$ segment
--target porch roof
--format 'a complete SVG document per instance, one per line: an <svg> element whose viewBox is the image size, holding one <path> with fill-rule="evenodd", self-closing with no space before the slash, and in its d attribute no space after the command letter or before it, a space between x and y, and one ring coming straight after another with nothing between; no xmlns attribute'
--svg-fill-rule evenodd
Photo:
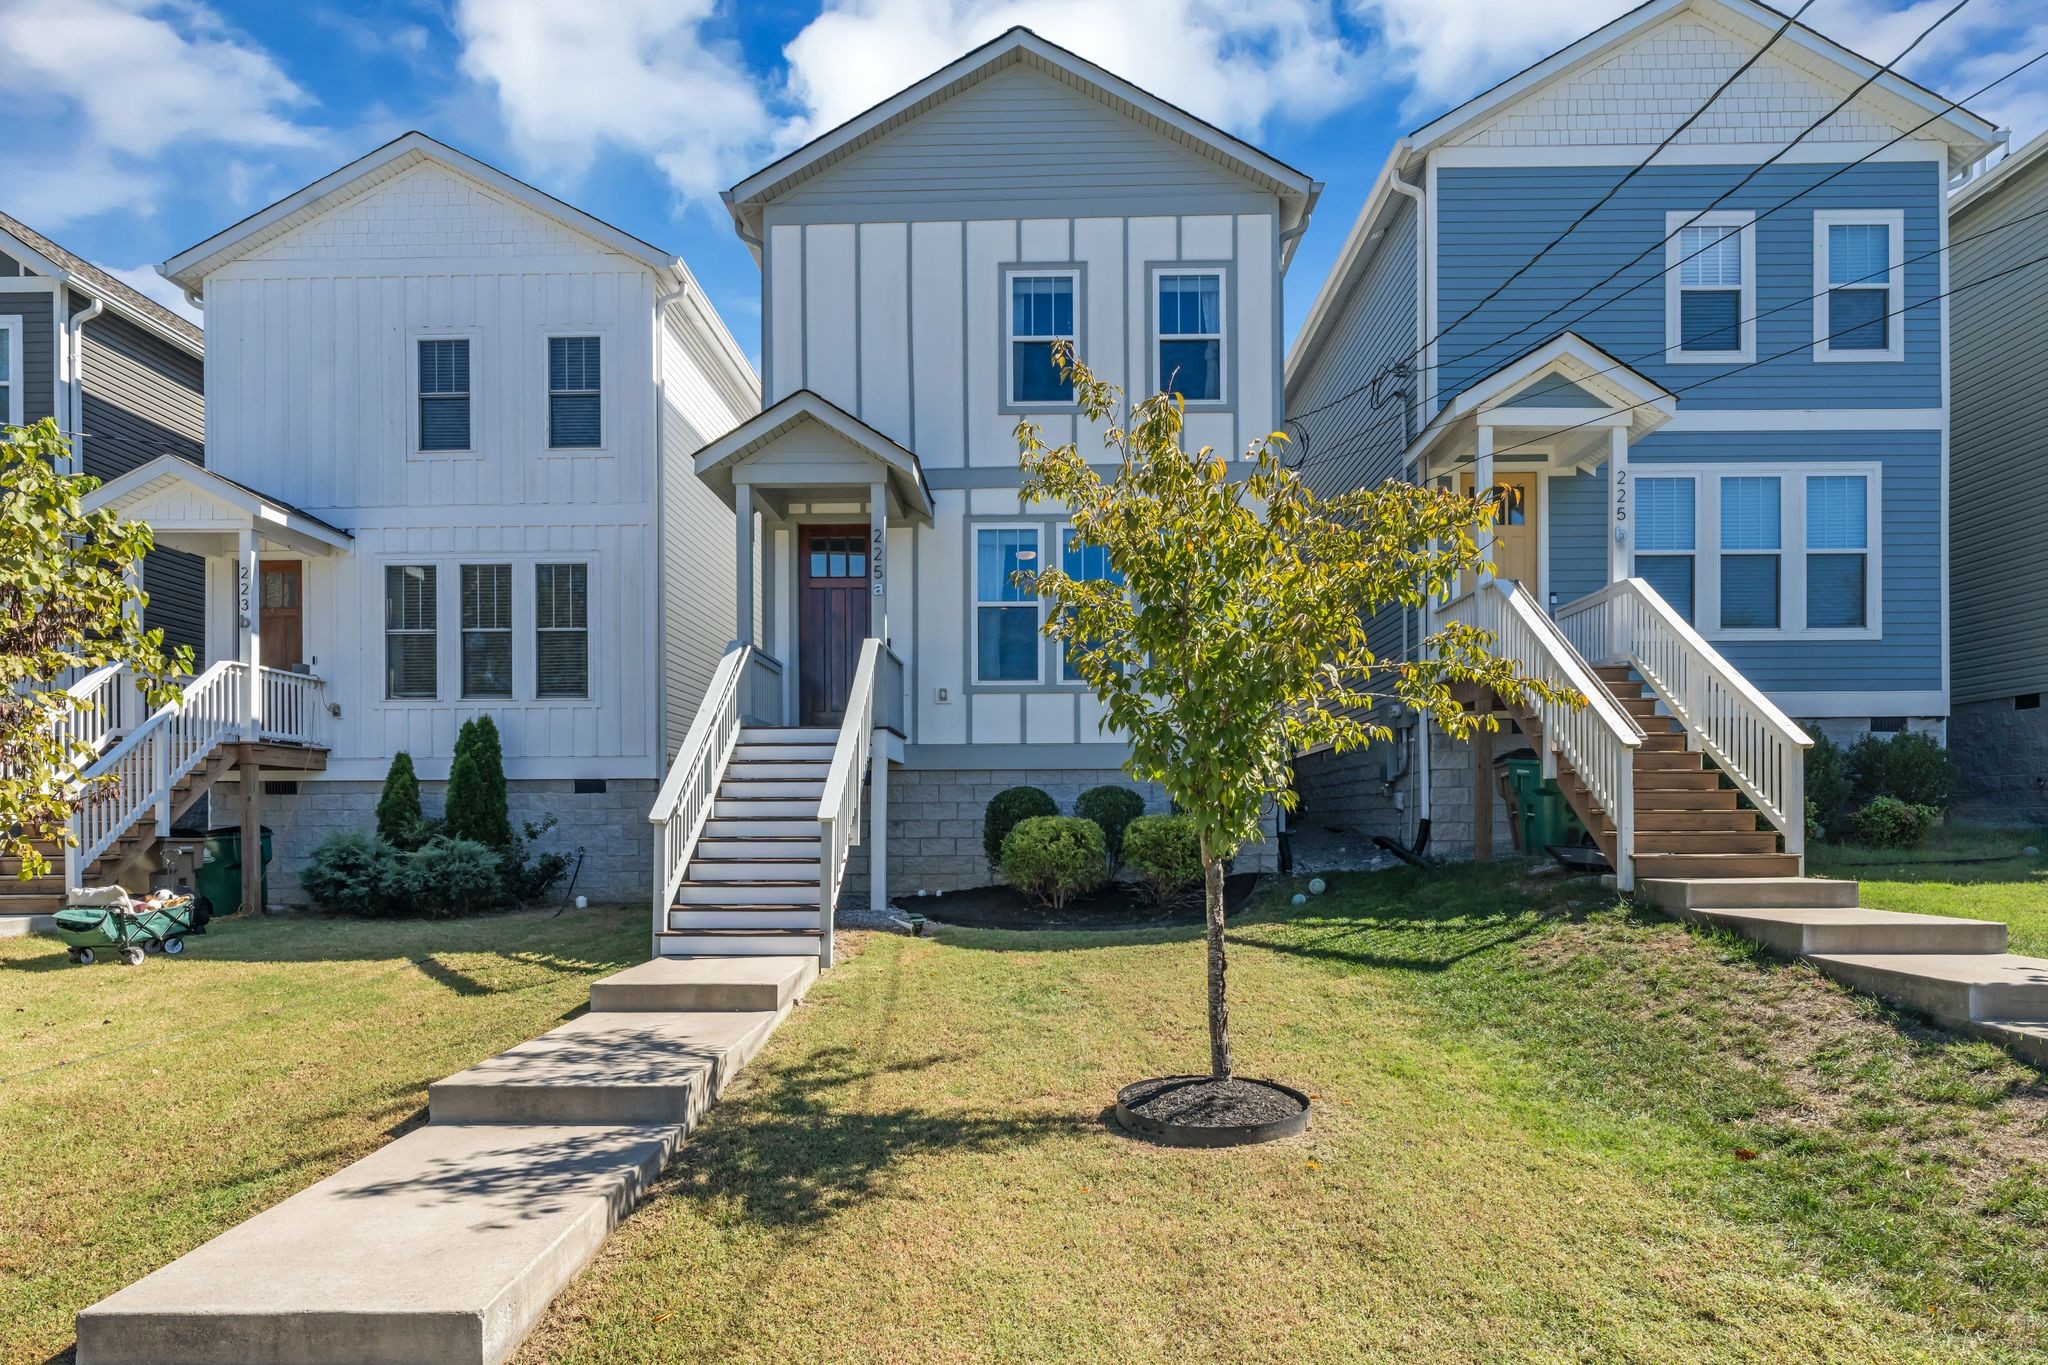
<svg viewBox="0 0 2048 1365"><path fill-rule="evenodd" d="M1677 398L1663 386L1569 330L1556 335L1462 390L1440 409L1409 448L1406 460L1428 472L1431 459L1471 444L1480 426L1514 432L1509 443L1547 444L1551 462L1567 467L1597 462L1607 456L1607 429L1626 428L1630 441L1641 440L1676 414Z"/></svg>
<svg viewBox="0 0 2048 1365"><path fill-rule="evenodd" d="M916 454L812 390L797 390L698 451L694 458L696 473L730 505L736 502L736 485L744 483L756 488L819 490L861 488L886 481L896 504L915 521L931 522L934 501Z"/></svg>
<svg viewBox="0 0 2048 1365"><path fill-rule="evenodd" d="M155 531L158 545L201 553L216 548L215 538L248 530L274 545L317 556L350 551L352 534L294 506L178 456L165 453L102 485L83 500L85 511L112 508L125 518L146 522Z"/></svg>

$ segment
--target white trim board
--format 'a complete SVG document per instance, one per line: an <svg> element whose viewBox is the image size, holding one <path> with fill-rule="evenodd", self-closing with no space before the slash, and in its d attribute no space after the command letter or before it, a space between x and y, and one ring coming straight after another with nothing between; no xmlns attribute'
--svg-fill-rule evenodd
<svg viewBox="0 0 2048 1365"><path fill-rule="evenodd" d="M1946 148L1939 143L1908 139L1900 142L1846 141L1793 144L1734 143L1678 144L1658 151L1655 143L1611 143L1564 146L1478 146L1433 148L1428 155L1433 164L1446 168L1561 167L1637 166L1656 152L1652 166L1705 165L1751 166L1775 158L1777 164L1846 164L1854 162L1935 162L1946 166Z"/></svg>
<svg viewBox="0 0 2048 1365"><path fill-rule="evenodd" d="M1945 428L1943 408L1932 407L1889 409L1783 409L1725 410L1680 409L1661 429L1667 433L1712 432L1725 433L1819 431L1936 431Z"/></svg>
<svg viewBox="0 0 2048 1365"><path fill-rule="evenodd" d="M1899 716L1914 717L1946 717L1950 709L1948 696L1938 689L1890 692L1878 691L1852 692L1768 692L1771 701L1787 714L1796 718L1865 718Z"/></svg>

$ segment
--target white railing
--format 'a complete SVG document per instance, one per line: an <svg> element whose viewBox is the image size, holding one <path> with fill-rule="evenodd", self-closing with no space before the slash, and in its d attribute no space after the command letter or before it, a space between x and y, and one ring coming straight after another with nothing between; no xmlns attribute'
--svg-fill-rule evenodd
<svg viewBox="0 0 2048 1365"><path fill-rule="evenodd" d="M74 818L75 846L66 850L67 883L77 885L80 875L141 821L152 817L157 835L169 834L171 789L216 747L243 733L244 669L239 662L225 661L212 665L184 688L179 698L158 709L97 760L83 775L92 782Z"/></svg>
<svg viewBox="0 0 2048 1365"><path fill-rule="evenodd" d="M262 687L262 701L257 735L263 740L311 745L319 743L325 710L324 681L315 675L264 667L259 670Z"/></svg>
<svg viewBox="0 0 2048 1365"><path fill-rule="evenodd" d="M126 663L113 663L87 673L67 688L68 708L60 722L73 749L82 748L96 754L105 748L111 738L125 723L124 707L138 705L140 700L131 671Z"/></svg>
<svg viewBox="0 0 2048 1365"><path fill-rule="evenodd" d="M881 640L872 637L864 641L850 689L843 720L819 804L820 846L821 968L832 965L836 899L849 850L860 842L859 799L870 760L877 705L877 681L886 649Z"/></svg>
<svg viewBox="0 0 2048 1365"><path fill-rule="evenodd" d="M783 723L783 706L784 666L780 661L757 648L749 647L742 683L742 713L744 718L757 724L779 725Z"/></svg>
<svg viewBox="0 0 2048 1365"><path fill-rule="evenodd" d="M742 726L741 684L748 671L752 647L735 644L728 649L714 673L704 700L648 814L654 829L653 955L660 956L660 936L667 926L668 914L715 801L717 790Z"/></svg>
<svg viewBox="0 0 2048 1365"><path fill-rule="evenodd" d="M1782 835L1786 852L1803 860L1805 829L1804 757L1813 740L1714 649L1646 581L1631 577L1561 607L1557 622L1584 657L1610 664L1628 664L1641 674L1685 729L1689 745L1707 754Z"/></svg>
<svg viewBox="0 0 2048 1365"><path fill-rule="evenodd" d="M1605 689L1584 658L1524 590L1509 580L1489 579L1437 611L1438 620L1460 622L1490 633L1496 655L1513 660L1524 674L1576 690L1587 698L1583 707L1531 697L1529 704L1541 725L1545 776L1554 776L1557 756L1566 760L1595 803L1615 825L1615 872L1620 890L1633 889L1634 758L1643 741L1643 732Z"/></svg>

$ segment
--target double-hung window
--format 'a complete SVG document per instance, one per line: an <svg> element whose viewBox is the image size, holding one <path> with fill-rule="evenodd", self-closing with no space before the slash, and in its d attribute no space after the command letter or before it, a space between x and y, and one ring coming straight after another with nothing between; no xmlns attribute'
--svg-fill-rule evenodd
<svg viewBox="0 0 2048 1365"><path fill-rule="evenodd" d="M1064 405L1074 402L1072 381L1060 372L1053 355L1057 342L1075 343L1075 315L1076 274L1062 273L1009 274L1008 325L1009 372L1008 391L1012 405Z"/></svg>
<svg viewBox="0 0 2048 1365"><path fill-rule="evenodd" d="M1076 542L1071 527L1063 527L1060 532L1062 539L1062 570L1068 578L1078 581L1101 581L1121 585L1123 577L1111 567L1106 547ZM1083 679L1069 658L1066 647L1061 645L1061 677L1062 682L1079 682Z"/></svg>
<svg viewBox="0 0 2048 1365"><path fill-rule="evenodd" d="M1667 359L1674 362L1743 362L1754 358L1754 216L1748 212L1715 211L1701 214L1675 213L1667 214L1667 325Z"/></svg>
<svg viewBox="0 0 2048 1365"><path fill-rule="evenodd" d="M541 564L536 567L536 696L540 698L580 698L589 696L588 572L585 563Z"/></svg>
<svg viewBox="0 0 2048 1365"><path fill-rule="evenodd" d="M385 571L385 596L387 675L386 697L395 700L432 700L438 695L437 674L437 568L432 565L389 565Z"/></svg>
<svg viewBox="0 0 2048 1365"><path fill-rule="evenodd" d="M1825 361L1882 361L1903 359L1902 275L1903 211L1817 211L1814 215L1815 277L1822 291L1815 301L1815 359Z"/></svg>
<svg viewBox="0 0 2048 1365"><path fill-rule="evenodd" d="M466 698L506 698L512 696L512 566L508 564L466 564L461 566L461 671L462 695Z"/></svg>
<svg viewBox="0 0 2048 1365"><path fill-rule="evenodd" d="M1719 625L1721 630L1778 630L1781 625L1782 537L1782 480L1775 476L1733 476L1720 479L1720 600Z"/></svg>
<svg viewBox="0 0 2048 1365"><path fill-rule="evenodd" d="M1654 476L1635 479L1636 518L1634 570L1685 619L1694 621L1696 570L1695 480L1691 477Z"/></svg>
<svg viewBox="0 0 2048 1365"><path fill-rule="evenodd" d="M551 449L597 448L602 445L601 393L601 339L596 336L561 336L548 338L548 443Z"/></svg>
<svg viewBox="0 0 2048 1365"><path fill-rule="evenodd" d="M22 388L20 380L20 319L11 317L0 317L0 425L21 426L23 417Z"/></svg>
<svg viewBox="0 0 2048 1365"><path fill-rule="evenodd" d="M1040 529L1028 527L981 527L976 529L974 579L976 655L976 681L984 683L1036 683L1040 680L1039 609L1037 596L1013 579L1018 572L1034 572L1039 567Z"/></svg>
<svg viewBox="0 0 2048 1365"><path fill-rule="evenodd" d="M1869 625L1869 479L1862 475L1812 475L1804 480L1806 508L1805 581L1806 627L1816 630L1832 629L1861 630Z"/></svg>
<svg viewBox="0 0 2048 1365"><path fill-rule="evenodd" d="M1218 272L1159 274L1158 279L1158 381L1161 391L1177 393L1188 402L1215 402L1223 399L1222 275Z"/></svg>
<svg viewBox="0 0 2048 1365"><path fill-rule="evenodd" d="M418 340L418 447L421 452L467 451L471 449L470 341L466 338L432 338Z"/></svg>

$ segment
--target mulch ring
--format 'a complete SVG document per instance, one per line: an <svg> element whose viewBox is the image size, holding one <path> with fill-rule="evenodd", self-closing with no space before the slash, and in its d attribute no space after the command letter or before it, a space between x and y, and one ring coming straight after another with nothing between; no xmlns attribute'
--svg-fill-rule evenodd
<svg viewBox="0 0 2048 1365"><path fill-rule="evenodd" d="M924 915L930 920L963 927L1026 931L1051 929L1113 931L1203 924L1205 914L1199 887L1183 896L1162 914L1148 894L1136 884L1114 884L1075 898L1058 911L1047 910L1012 887L998 885L946 892L941 895L899 898L894 904L904 913ZM1224 878L1224 897L1226 918L1240 911L1261 879L1259 873L1236 873Z"/></svg>

